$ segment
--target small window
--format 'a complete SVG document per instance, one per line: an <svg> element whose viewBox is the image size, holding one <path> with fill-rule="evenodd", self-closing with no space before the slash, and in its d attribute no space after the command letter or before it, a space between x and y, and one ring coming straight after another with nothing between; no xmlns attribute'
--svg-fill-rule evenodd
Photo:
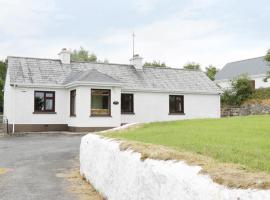
<svg viewBox="0 0 270 200"><path fill-rule="evenodd" d="M76 116L76 90L71 90L70 93L70 116Z"/></svg>
<svg viewBox="0 0 270 200"><path fill-rule="evenodd" d="M55 110L55 92L49 91L35 91L34 94L34 111L37 112L54 112Z"/></svg>
<svg viewBox="0 0 270 200"><path fill-rule="evenodd" d="M134 113L134 107L133 98L133 94L121 94L121 113L125 114L126 113Z"/></svg>
<svg viewBox="0 0 270 200"><path fill-rule="evenodd" d="M169 113L172 114L183 114L184 112L184 96L182 95L170 95L169 98Z"/></svg>
<svg viewBox="0 0 270 200"><path fill-rule="evenodd" d="M110 97L110 90L100 89L92 89L91 92L91 116L110 116L111 112L110 107L111 102Z"/></svg>

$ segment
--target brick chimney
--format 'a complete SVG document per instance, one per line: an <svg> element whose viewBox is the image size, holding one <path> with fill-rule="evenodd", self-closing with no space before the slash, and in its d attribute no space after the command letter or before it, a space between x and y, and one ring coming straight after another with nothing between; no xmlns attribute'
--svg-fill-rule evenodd
<svg viewBox="0 0 270 200"><path fill-rule="evenodd" d="M143 58L138 55L134 55L133 58L130 59L130 64L134 66L137 70L142 70L143 66Z"/></svg>
<svg viewBox="0 0 270 200"><path fill-rule="evenodd" d="M70 64L70 54L71 54L70 50L69 50L65 48L64 47L58 55L59 55L59 58L63 64Z"/></svg>

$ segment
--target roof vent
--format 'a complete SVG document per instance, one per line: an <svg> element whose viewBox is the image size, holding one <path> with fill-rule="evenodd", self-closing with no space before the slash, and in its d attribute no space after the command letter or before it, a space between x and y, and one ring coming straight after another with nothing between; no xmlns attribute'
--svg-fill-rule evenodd
<svg viewBox="0 0 270 200"><path fill-rule="evenodd" d="M58 53L59 57L59 58L63 64L70 64L70 54L71 54L70 50L66 49L68 48L63 48L59 54Z"/></svg>
<svg viewBox="0 0 270 200"><path fill-rule="evenodd" d="M133 58L130 59L130 64L134 66L137 70L141 70L143 67L143 58L141 57L137 54L138 55L134 55Z"/></svg>

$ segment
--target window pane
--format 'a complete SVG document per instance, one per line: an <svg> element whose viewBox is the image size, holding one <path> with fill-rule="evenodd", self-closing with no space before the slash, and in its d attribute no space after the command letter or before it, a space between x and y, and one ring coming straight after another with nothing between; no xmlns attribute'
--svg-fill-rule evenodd
<svg viewBox="0 0 270 200"><path fill-rule="evenodd" d="M182 98L180 96L176 96L176 112L181 112L182 110Z"/></svg>
<svg viewBox="0 0 270 200"><path fill-rule="evenodd" d="M70 90L70 115L75 115L76 113L76 90L72 90L71 92Z"/></svg>
<svg viewBox="0 0 270 200"><path fill-rule="evenodd" d="M131 112L129 113L133 112L133 94L122 94L121 97L121 112L125 113L126 111L126 113Z"/></svg>
<svg viewBox="0 0 270 200"><path fill-rule="evenodd" d="M107 90L101 90L93 89L92 91L92 95L96 95L100 96L107 95L109 96L109 91Z"/></svg>
<svg viewBox="0 0 270 200"><path fill-rule="evenodd" d="M76 113L76 98L74 96L73 105L73 113L71 114L75 115Z"/></svg>
<svg viewBox="0 0 270 200"><path fill-rule="evenodd" d="M91 90L92 93L91 98L91 114L94 115L109 115L110 113L110 91L108 90L98 90L94 89L96 90Z"/></svg>
<svg viewBox="0 0 270 200"><path fill-rule="evenodd" d="M53 100L51 99L46 99L45 108L45 110L53 110Z"/></svg>
<svg viewBox="0 0 270 200"><path fill-rule="evenodd" d="M50 93L46 92L46 97L53 97L53 93Z"/></svg>
<svg viewBox="0 0 270 200"><path fill-rule="evenodd" d="M40 92L35 92L35 111L43 111L45 106L44 103L44 93Z"/></svg>
<svg viewBox="0 0 270 200"><path fill-rule="evenodd" d="M169 101L170 111L171 113L175 113L176 112L175 105L175 97L174 96L170 96L170 103Z"/></svg>
<svg viewBox="0 0 270 200"><path fill-rule="evenodd" d="M102 107L102 96L92 96L92 108L95 109L101 109Z"/></svg>
<svg viewBox="0 0 270 200"><path fill-rule="evenodd" d="M102 109L108 109L109 107L109 96L102 96Z"/></svg>

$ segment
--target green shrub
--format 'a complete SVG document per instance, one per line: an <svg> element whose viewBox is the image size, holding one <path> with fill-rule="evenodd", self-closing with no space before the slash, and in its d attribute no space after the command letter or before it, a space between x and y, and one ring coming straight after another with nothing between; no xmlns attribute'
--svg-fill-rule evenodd
<svg viewBox="0 0 270 200"><path fill-rule="evenodd" d="M239 105L244 101L252 97L254 90L252 85L251 80L247 75L243 75L238 77L232 81L232 89L230 90L225 91L221 97L221 101L222 105L230 105L232 106Z"/></svg>
<svg viewBox="0 0 270 200"><path fill-rule="evenodd" d="M222 94L221 99L221 104L224 105L228 105L233 106L237 105L236 102L236 96L231 90L227 90Z"/></svg>
<svg viewBox="0 0 270 200"><path fill-rule="evenodd" d="M253 93L254 93L254 89L252 85L251 79L247 76L245 75L243 75L232 81L232 87L234 91L236 96L237 104L241 104L244 100L251 98Z"/></svg>

